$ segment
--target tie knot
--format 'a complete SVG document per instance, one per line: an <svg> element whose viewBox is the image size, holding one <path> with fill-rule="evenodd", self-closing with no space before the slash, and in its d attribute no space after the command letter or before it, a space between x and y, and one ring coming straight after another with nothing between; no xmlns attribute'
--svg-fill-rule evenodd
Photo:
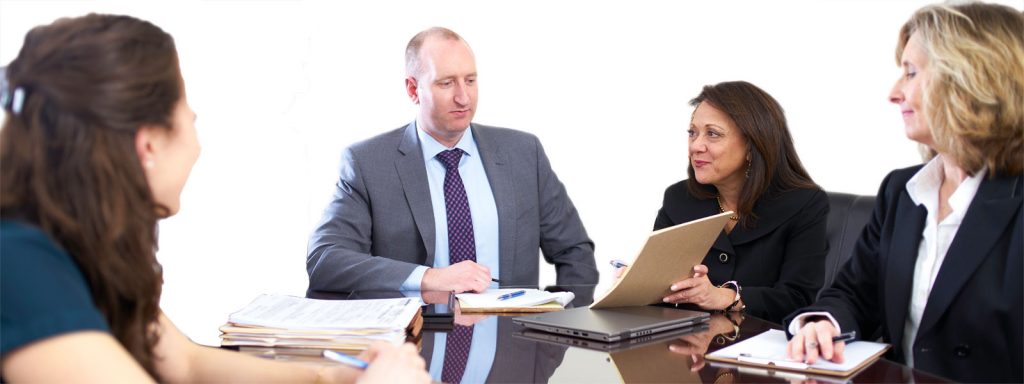
<svg viewBox="0 0 1024 384"><path fill-rule="evenodd" d="M440 160L447 170L456 170L464 152L458 148L454 148L449 150L443 151L437 154L436 157Z"/></svg>

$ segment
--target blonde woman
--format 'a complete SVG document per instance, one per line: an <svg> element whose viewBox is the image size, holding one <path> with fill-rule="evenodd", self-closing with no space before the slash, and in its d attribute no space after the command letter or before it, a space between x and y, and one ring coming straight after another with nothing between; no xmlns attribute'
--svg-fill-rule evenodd
<svg viewBox="0 0 1024 384"><path fill-rule="evenodd" d="M924 146L928 163L891 172L881 184L873 217L862 234L850 262L840 272L832 285L812 307L802 309L785 321L793 337L788 345L790 358L812 362L820 358L838 362L843 360L844 343L832 343L830 337L853 330L862 338L879 338L893 345L888 358L955 381L1024 382L1024 226L1022 211L1024 152L1024 17L1020 10L988 3L926 6L915 13L900 31L896 60L904 70L889 96L900 108L908 137Z"/></svg>

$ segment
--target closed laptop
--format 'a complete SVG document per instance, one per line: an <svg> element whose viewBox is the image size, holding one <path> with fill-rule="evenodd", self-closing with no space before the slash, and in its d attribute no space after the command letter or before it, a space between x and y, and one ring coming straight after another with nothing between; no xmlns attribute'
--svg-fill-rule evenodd
<svg viewBox="0 0 1024 384"><path fill-rule="evenodd" d="M705 312L657 306L637 306L601 309L577 308L554 312L543 313L515 318L513 322L529 328L552 333L608 342L614 342L692 326L708 321L710 315Z"/></svg>

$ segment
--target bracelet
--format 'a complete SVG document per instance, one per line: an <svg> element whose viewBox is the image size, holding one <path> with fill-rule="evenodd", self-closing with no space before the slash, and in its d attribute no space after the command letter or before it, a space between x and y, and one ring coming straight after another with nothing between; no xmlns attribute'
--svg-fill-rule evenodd
<svg viewBox="0 0 1024 384"><path fill-rule="evenodd" d="M727 341L731 342L736 340L740 334L740 327L734 323L733 326L733 332L732 336L726 336L725 334L721 334L717 335L715 340L718 345L724 345Z"/></svg>
<svg viewBox="0 0 1024 384"><path fill-rule="evenodd" d="M733 280L734 281L728 281L718 286L718 288L726 288L733 289L736 294L734 299L732 303L723 310L728 311L732 311L741 301L741 294L742 288L737 282ZM741 311L745 309L745 305L744 305L737 309ZM729 288L730 284L733 288Z"/></svg>

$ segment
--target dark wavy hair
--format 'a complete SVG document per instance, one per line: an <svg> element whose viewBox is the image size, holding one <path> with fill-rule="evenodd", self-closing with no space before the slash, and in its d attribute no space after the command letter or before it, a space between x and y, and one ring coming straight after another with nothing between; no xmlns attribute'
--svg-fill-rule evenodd
<svg viewBox="0 0 1024 384"><path fill-rule="evenodd" d="M151 375L156 377L154 349L159 337L157 324L163 272L156 258L157 220L170 212L154 200L135 148L136 131L145 124L171 128L172 109L184 94L175 45L171 36L149 22L126 16L92 14L80 17L63 19L30 30L17 57L9 64L6 73L8 91L24 94L24 99L5 102L6 117L0 139L0 218L21 220L36 225L58 242L74 259L87 279L95 305L105 316L114 336Z"/></svg>
<svg viewBox="0 0 1024 384"><path fill-rule="evenodd" d="M753 226L757 218L752 212L758 200L764 196L789 190L819 188L813 181L803 166L795 150L782 107L773 97L753 84L742 81L734 81L705 86L700 94L689 102L694 107L705 102L728 115L736 125L747 142L750 156L748 176L741 189L737 210L740 222L746 227ZM714 186L701 184L697 181L693 168L689 166L687 188L692 195L700 199L716 198L718 193Z"/></svg>

